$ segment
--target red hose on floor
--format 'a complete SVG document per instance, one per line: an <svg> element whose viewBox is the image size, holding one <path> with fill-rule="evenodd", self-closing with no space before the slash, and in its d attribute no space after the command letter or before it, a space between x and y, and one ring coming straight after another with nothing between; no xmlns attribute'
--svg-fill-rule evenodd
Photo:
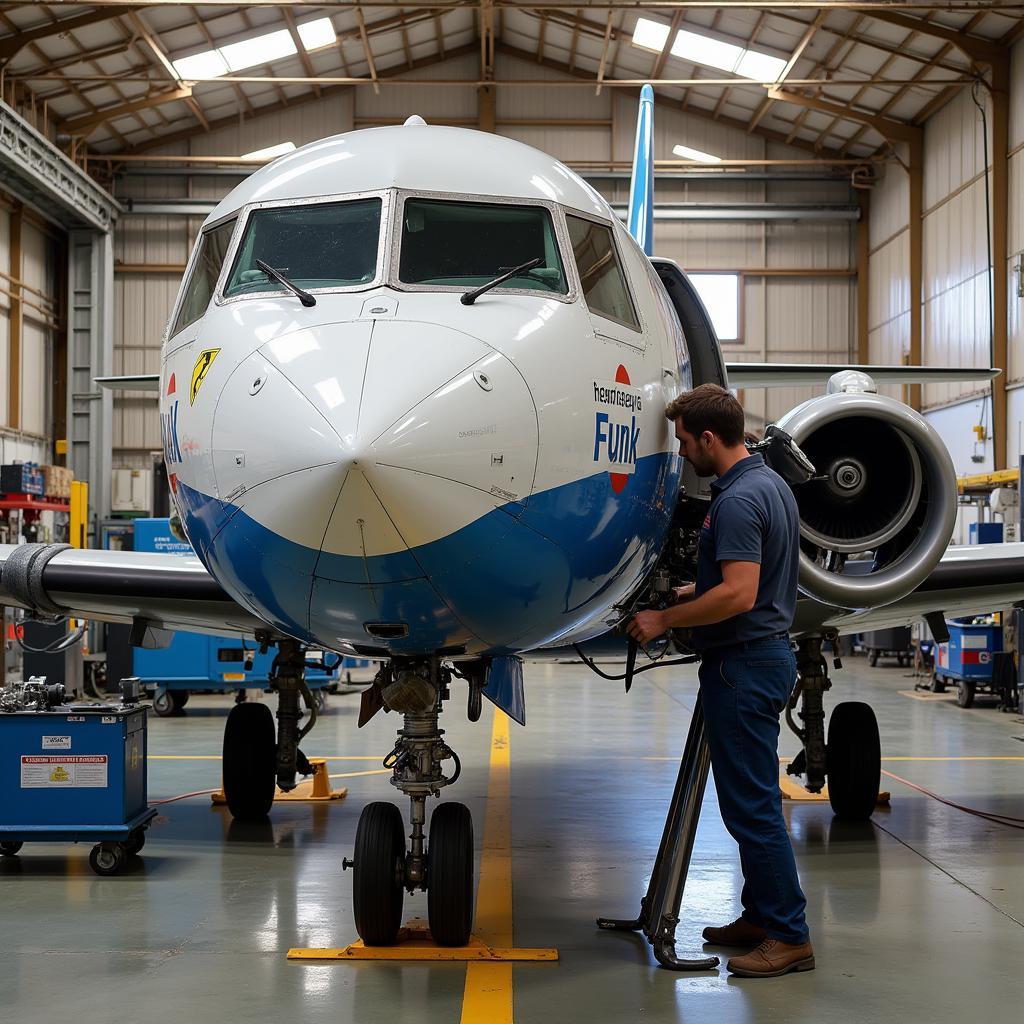
<svg viewBox="0 0 1024 1024"><path fill-rule="evenodd" d="M1024 829L1024 819L983 811L958 804L943 797L926 788L883 769L882 774L950 807L977 817L1012 828Z"/></svg>

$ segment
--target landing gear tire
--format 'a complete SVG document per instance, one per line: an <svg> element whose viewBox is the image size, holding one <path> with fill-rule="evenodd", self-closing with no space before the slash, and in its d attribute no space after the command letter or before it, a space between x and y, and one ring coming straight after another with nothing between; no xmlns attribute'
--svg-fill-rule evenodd
<svg viewBox="0 0 1024 1024"><path fill-rule="evenodd" d="M366 946L384 946L395 944L402 921L406 846L402 814L395 805L385 802L373 802L364 807L358 822L355 840L353 876L353 898L355 923L358 934Z"/></svg>
<svg viewBox="0 0 1024 1024"><path fill-rule="evenodd" d="M177 690L173 691L169 691L174 712L181 712L187 704L190 696L189 691L183 690Z"/></svg>
<svg viewBox="0 0 1024 1024"><path fill-rule="evenodd" d="M435 942L444 946L465 946L469 941L473 920L473 887L474 850L472 817L468 808L460 803L443 803L436 808L431 817L427 858L427 887L429 927Z"/></svg>
<svg viewBox="0 0 1024 1024"><path fill-rule="evenodd" d="M946 689L946 685L944 680L937 672L933 672L930 685L931 692L936 693L943 693Z"/></svg>
<svg viewBox="0 0 1024 1024"><path fill-rule="evenodd" d="M119 843L109 843L105 842L95 845L90 852L89 859L90 866L96 875L105 876L111 876L119 873L123 868L127 859L127 854L123 845Z"/></svg>
<svg viewBox="0 0 1024 1024"><path fill-rule="evenodd" d="M173 715L177 709L176 708L172 696L171 691L165 690L160 690L153 696L152 706L157 715L161 717L168 717Z"/></svg>
<svg viewBox="0 0 1024 1024"><path fill-rule="evenodd" d="M269 708L263 703L245 703L234 706L230 712L225 727L223 747L223 785L226 801L233 818L242 821L254 821L266 818L273 803L276 781L276 741L273 715Z"/></svg>
<svg viewBox="0 0 1024 1024"><path fill-rule="evenodd" d="M4 857L12 857L18 854L24 843L20 841L6 841L0 843L0 854Z"/></svg>
<svg viewBox="0 0 1024 1024"><path fill-rule="evenodd" d="M845 702L836 705L829 722L826 760L829 797L832 808L837 817L847 820L867 821L873 812L878 798L880 774L880 741L876 717L870 705L862 702Z"/></svg>
<svg viewBox="0 0 1024 1024"><path fill-rule="evenodd" d="M971 707L974 703L976 688L975 682L968 680L960 680L957 684L957 702L960 707L966 709Z"/></svg>

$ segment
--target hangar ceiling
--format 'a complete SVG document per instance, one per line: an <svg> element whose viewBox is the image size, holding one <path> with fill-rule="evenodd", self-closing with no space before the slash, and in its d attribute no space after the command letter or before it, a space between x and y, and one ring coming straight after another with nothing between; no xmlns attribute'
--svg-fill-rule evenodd
<svg viewBox="0 0 1024 1024"><path fill-rule="evenodd" d="M417 70L469 53L479 54L478 78L431 79L429 87L453 89L635 89L650 80L661 103L830 156L860 158L881 153L966 88L999 88L999 69L1007 66L1009 46L1024 34L1024 4L963 1L938 7L916 2L761 3L654 0L649 4L604 0L567 6L550 0L310 5L290 2L190 5L111 0L90 5L7 3L0 6L0 76L4 98L30 105L76 155L136 153L348 88L390 89L407 82ZM502 76L501 54L566 73L555 80Z"/></svg>

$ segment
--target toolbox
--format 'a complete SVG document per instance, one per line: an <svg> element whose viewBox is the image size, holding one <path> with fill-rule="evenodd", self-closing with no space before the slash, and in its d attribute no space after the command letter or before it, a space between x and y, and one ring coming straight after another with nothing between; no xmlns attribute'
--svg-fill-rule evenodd
<svg viewBox="0 0 1024 1024"><path fill-rule="evenodd" d="M0 713L0 854L13 857L24 842L96 841L89 863L98 874L116 874L143 846L145 829L157 811L148 807L147 782L147 707L138 705L60 704L51 708Z"/></svg>
<svg viewBox="0 0 1024 1024"><path fill-rule="evenodd" d="M6 464L0 466L0 492L9 494L18 493L40 495L44 494L44 478L37 463L28 462L24 463Z"/></svg>

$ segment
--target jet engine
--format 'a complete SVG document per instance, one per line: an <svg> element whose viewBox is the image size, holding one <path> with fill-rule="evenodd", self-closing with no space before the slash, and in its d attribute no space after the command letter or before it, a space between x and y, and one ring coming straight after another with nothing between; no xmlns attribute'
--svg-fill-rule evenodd
<svg viewBox="0 0 1024 1024"><path fill-rule="evenodd" d="M792 485L800 511L801 552L799 577L801 590L818 601L852 610L889 604L910 594L930 574L950 542L956 514L956 479L952 461L937 431L919 414L901 402L873 393L873 381L860 379L855 390L813 398L790 411L777 424L790 435L817 470L808 482ZM829 388L844 385L834 378Z"/></svg>

